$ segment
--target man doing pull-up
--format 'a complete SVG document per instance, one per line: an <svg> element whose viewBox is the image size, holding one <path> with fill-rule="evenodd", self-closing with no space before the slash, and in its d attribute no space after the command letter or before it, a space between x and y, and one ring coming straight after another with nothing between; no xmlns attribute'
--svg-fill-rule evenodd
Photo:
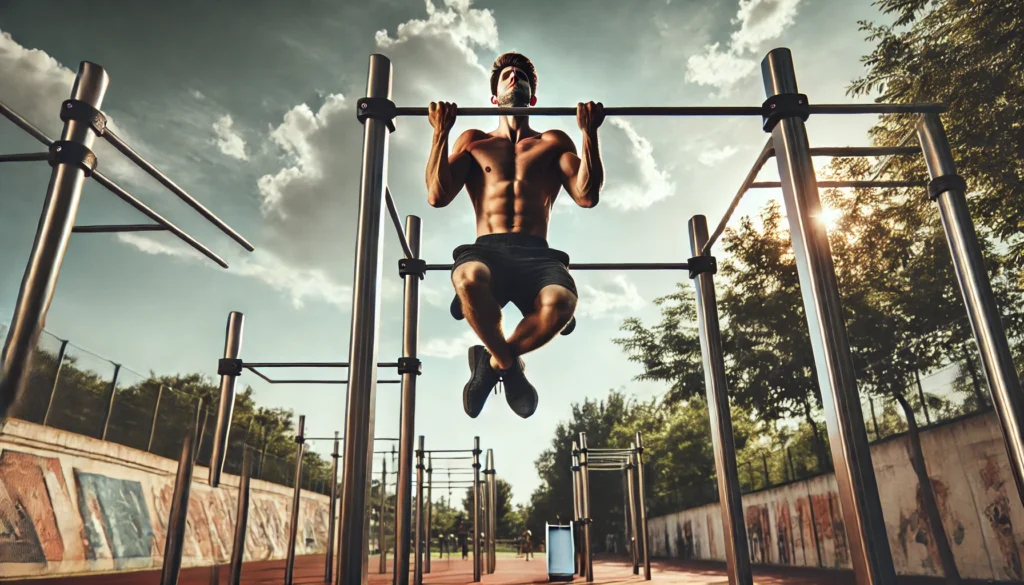
<svg viewBox="0 0 1024 585"><path fill-rule="evenodd" d="M547 235L551 211L562 187L580 207L591 208L597 205L604 175L596 133L604 118L602 104L591 102L577 105L577 123L583 133L581 158L568 134L559 130L537 131L530 126L528 116L500 116L498 127L490 132L473 129L463 132L449 148L449 135L457 116L457 104L441 102L429 105L429 120L435 131L426 170L427 200L434 207L446 207L465 185L476 214L477 242L455 248L452 279L464 316L484 344L469 348L470 379L463 391L464 408L469 417L477 418L497 381L502 381L508 405L523 419L534 414L539 399L536 390L525 377L521 356L546 344L568 324L575 310L578 290L568 270L569 256L548 246ZM531 61L518 53L505 53L494 62L490 79L491 103L501 107L523 107L536 105L537 74ZM507 340L502 330L502 308L509 302L515 303L525 317Z"/></svg>

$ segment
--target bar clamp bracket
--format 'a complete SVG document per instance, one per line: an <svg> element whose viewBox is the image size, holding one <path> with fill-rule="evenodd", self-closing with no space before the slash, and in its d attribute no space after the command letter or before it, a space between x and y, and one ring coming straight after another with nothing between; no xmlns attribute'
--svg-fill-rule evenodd
<svg viewBox="0 0 1024 585"><path fill-rule="evenodd" d="M218 375L223 376L238 376L242 374L243 368L243 362L241 359L229 358L222 358L218 360Z"/></svg>
<svg viewBox="0 0 1024 585"><path fill-rule="evenodd" d="M785 118L798 117L804 121L808 119L810 111L807 96L799 93L783 93L767 98L763 103L761 109L763 130L768 134L772 131L779 121Z"/></svg>
<svg viewBox="0 0 1024 585"><path fill-rule="evenodd" d="M492 469L485 469L481 472L485 475L494 475L496 474L496 470Z"/></svg>
<svg viewBox="0 0 1024 585"><path fill-rule="evenodd" d="M716 257L708 255L703 255L691 258L687 261L687 265L689 272L689 277L694 280L698 275L706 273L709 274L717 274L717 261Z"/></svg>
<svg viewBox="0 0 1024 585"><path fill-rule="evenodd" d="M391 132L394 132L396 128L394 119L397 117L397 108L393 101L386 98L371 98L367 97L357 100L357 119L364 124L367 119L375 119L384 121Z"/></svg>
<svg viewBox="0 0 1024 585"><path fill-rule="evenodd" d="M400 357L398 360L398 375L409 374L422 375L422 363L418 358L410 357Z"/></svg>
<svg viewBox="0 0 1024 585"><path fill-rule="evenodd" d="M426 264L425 260L418 258L401 258L398 263L399 269L399 275L403 278L407 276L418 276L422 281L425 277L427 264Z"/></svg>
<svg viewBox="0 0 1024 585"><path fill-rule="evenodd" d="M104 135L107 125L107 118L102 112L89 104L81 100L69 99L62 103L60 114L60 119L65 122L71 121L75 121L88 123L91 129L99 136Z"/></svg>
<svg viewBox="0 0 1024 585"><path fill-rule="evenodd" d="M927 187L928 196L930 200L934 201L943 193L950 191L958 191L962 193L966 193L967 187L966 183L962 176L955 174L950 175L944 175L936 177L930 181Z"/></svg>
<svg viewBox="0 0 1024 585"><path fill-rule="evenodd" d="M73 141L55 141L50 145L48 162L52 168L59 164L68 164L79 168L84 171L85 177L90 177L97 167L98 162L94 153L87 147L80 143Z"/></svg>

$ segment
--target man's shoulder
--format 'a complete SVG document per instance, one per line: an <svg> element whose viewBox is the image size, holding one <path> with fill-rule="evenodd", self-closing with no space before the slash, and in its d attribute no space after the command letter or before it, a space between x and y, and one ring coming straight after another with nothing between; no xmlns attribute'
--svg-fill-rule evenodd
<svg viewBox="0 0 1024 585"><path fill-rule="evenodd" d="M566 132L558 129L553 129L545 131L541 135L541 139L551 142L560 146L567 150L575 152L575 144Z"/></svg>

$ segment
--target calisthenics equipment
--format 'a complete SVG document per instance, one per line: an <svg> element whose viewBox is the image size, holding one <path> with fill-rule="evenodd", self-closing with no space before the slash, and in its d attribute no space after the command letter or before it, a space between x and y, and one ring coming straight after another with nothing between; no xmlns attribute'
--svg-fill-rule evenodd
<svg viewBox="0 0 1024 585"><path fill-rule="evenodd" d="M0 360L0 420L5 419L13 406L24 392L33 354L55 291L60 270L72 234L153 231L168 231L194 249L224 268L229 266L222 258L171 222L144 204L97 169L97 158L92 149L97 137L102 138L250 253L254 248L249 242L135 151L109 128L107 116L100 110L109 84L108 73L98 64L82 61L80 65L68 100L61 104L59 115L64 124L60 139L55 141L8 106L0 102L0 114L47 147L47 152L6 155L0 158L0 163L47 161L52 169L41 216L24 274ZM154 222L150 224L74 226L86 178L91 178Z"/></svg>
<svg viewBox="0 0 1024 585"><path fill-rule="evenodd" d="M759 117L762 129L772 135L771 144L779 170L808 326L826 413L826 419L855 578L859 585L892 583L895 577L855 381L852 357L843 319L837 281L825 227L816 219L821 204L804 123L811 114L918 114L918 137L930 172L929 194L937 201L972 324L1020 494L1024 492L1024 399L964 197L965 183L956 173L938 114L945 110L941 104L850 104L814 106L798 90L790 50L781 48L770 51L761 63L767 100L758 108L695 108L625 109L606 108L607 115L736 116ZM356 116L364 125L364 133L349 362L353 368L346 412L346 479L341 508L342 521L336 583L365 583L362 554L365 544L363 502L369 460L364 437L372 436L373 373L378 347L380 231L387 182L385 174L389 138L399 116L426 116L426 108L398 108L391 100L391 63L384 55L370 55L366 97L357 101ZM688 224L691 255L685 269L695 282L698 321L725 538L726 564L730 582L745 585L752 583L735 456L713 277L717 260L710 253L706 218L693 216ZM406 223L415 225L415 248L411 238L399 236L407 256L399 261L399 272L406 280L406 333L418 326L418 289L412 288L426 273L428 264L419 258L419 218L409 216ZM464 108L460 115L575 115L574 108ZM399 228L393 201L387 201L393 220Z"/></svg>

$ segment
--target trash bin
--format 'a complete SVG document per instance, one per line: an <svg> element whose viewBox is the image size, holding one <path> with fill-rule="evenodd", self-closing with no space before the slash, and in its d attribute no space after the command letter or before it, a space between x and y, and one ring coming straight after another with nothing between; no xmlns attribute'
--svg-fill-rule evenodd
<svg viewBox="0 0 1024 585"><path fill-rule="evenodd" d="M550 581L572 581L575 573L575 552L572 522L567 525L556 525L546 524L546 547L547 570Z"/></svg>

